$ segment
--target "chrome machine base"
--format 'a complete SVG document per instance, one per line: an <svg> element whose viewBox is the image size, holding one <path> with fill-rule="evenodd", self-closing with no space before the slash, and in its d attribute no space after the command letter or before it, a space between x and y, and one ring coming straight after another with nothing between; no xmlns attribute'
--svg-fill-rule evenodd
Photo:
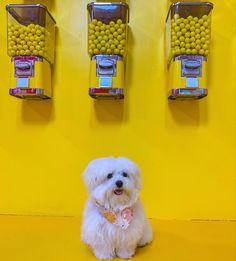
<svg viewBox="0 0 236 261"><path fill-rule="evenodd" d="M123 88L90 88L89 90L89 94L92 98L97 99L111 99L109 100L116 99L124 99Z"/></svg>
<svg viewBox="0 0 236 261"><path fill-rule="evenodd" d="M12 88L9 90L9 94L15 97L23 99L31 99L29 100L36 99L50 99L51 97L51 96L45 93L44 89L36 88L24 88L26 89L20 88Z"/></svg>
<svg viewBox="0 0 236 261"><path fill-rule="evenodd" d="M177 89L172 89L168 98L168 99L173 100L195 100L200 99L206 96L207 96L207 89L203 88L175 88Z"/></svg>

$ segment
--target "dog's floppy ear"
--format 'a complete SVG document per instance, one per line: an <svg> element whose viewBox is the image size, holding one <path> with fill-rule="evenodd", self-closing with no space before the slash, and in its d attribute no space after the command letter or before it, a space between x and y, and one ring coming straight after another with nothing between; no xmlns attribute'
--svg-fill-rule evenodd
<svg viewBox="0 0 236 261"><path fill-rule="evenodd" d="M112 163L114 160L114 158L112 157L105 157L103 158L99 158L91 161L88 165L83 174L84 181L89 192L91 192L106 176L111 170Z"/></svg>
<svg viewBox="0 0 236 261"><path fill-rule="evenodd" d="M89 192L91 192L95 186L97 181L97 179L94 166L93 165L93 161L89 163L89 164L84 171L82 175L86 186Z"/></svg>
<svg viewBox="0 0 236 261"><path fill-rule="evenodd" d="M128 171L133 177L135 182L135 185L136 189L141 189L141 179L140 177L141 171L137 164L130 160L124 157L119 157L118 160L118 162L122 164Z"/></svg>

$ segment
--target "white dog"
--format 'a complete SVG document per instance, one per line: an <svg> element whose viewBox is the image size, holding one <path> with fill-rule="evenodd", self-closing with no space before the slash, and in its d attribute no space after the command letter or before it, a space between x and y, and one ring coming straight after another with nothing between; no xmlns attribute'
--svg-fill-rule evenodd
<svg viewBox="0 0 236 261"><path fill-rule="evenodd" d="M143 246L152 241L152 230L149 222L145 215L143 207L138 197L138 191L140 188L140 172L138 166L133 162L123 157L116 158L112 157L95 159L89 164L83 174L90 197L87 202L84 211L82 230L82 240L92 248L95 255L98 259L111 259L115 257L126 258L131 258L134 254L137 246Z"/></svg>

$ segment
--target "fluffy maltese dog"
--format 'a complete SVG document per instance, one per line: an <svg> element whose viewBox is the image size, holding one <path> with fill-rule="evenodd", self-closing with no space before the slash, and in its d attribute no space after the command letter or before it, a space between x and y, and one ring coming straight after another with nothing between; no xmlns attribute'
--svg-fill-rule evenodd
<svg viewBox="0 0 236 261"><path fill-rule="evenodd" d="M131 258L134 254L137 246L143 246L152 241L152 230L149 222L145 215L143 207L139 199L140 179L140 171L137 165L133 162L123 157L116 158L112 157L98 158L89 163L83 174L84 179L89 193L89 197L84 210L82 229L82 240L91 247L96 257L101 260L106 259L111 259L116 257L125 258Z"/></svg>

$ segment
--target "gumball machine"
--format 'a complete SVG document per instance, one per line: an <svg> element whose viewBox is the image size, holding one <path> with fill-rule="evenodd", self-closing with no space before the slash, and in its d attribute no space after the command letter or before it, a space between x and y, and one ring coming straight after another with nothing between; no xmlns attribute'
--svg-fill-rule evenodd
<svg viewBox="0 0 236 261"><path fill-rule="evenodd" d="M47 99L52 97L51 82L51 66L54 61L55 35L55 21L44 5L38 4L8 4L6 8L8 16L8 54L11 58L12 63L10 85L10 95L20 98L27 99Z"/></svg>
<svg viewBox="0 0 236 261"><path fill-rule="evenodd" d="M92 98L99 99L124 99L124 73L125 59L127 52L127 38L129 14L129 8L127 4L123 2L92 2L87 5L88 15L88 52L91 58L90 69L90 85L89 94Z"/></svg>
<svg viewBox="0 0 236 261"><path fill-rule="evenodd" d="M169 95L169 99L174 100L179 99L183 100L188 99L200 99L207 96L207 62L210 49L211 29L211 13L213 8L213 4L209 2L175 2L170 6L166 22L167 56L168 62L170 91Z"/></svg>

